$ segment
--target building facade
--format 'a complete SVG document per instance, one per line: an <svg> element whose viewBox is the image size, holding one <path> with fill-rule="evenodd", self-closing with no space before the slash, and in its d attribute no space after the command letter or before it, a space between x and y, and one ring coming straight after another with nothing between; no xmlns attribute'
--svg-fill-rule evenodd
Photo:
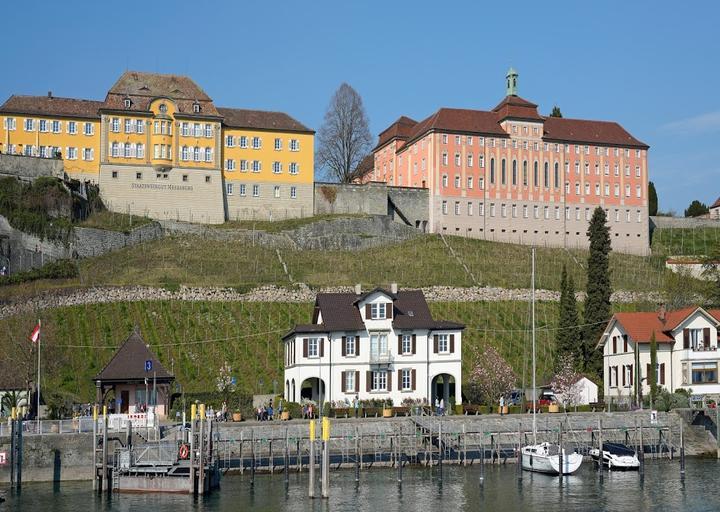
<svg viewBox="0 0 720 512"><path fill-rule="evenodd" d="M720 395L720 382L718 378L718 365L720 358L718 351L718 328L720 324L720 310L706 310L700 307L692 307L666 313L663 308L657 312L616 313L608 324L597 347L603 351L604 367L604 389L605 397L626 399L638 396L639 390L643 396L647 396L650 390L647 377L650 371L650 341L653 334L657 343L656 383L671 392L681 389L691 389L694 395Z"/></svg>
<svg viewBox="0 0 720 512"><path fill-rule="evenodd" d="M377 399L388 400L398 406L408 399L432 402L437 398L445 400L446 408L451 402L461 403L461 366L463 325L454 322L433 320L421 290L399 291L393 286L391 290L377 289L361 294L358 286L356 293L322 293L317 296L312 323L297 326L283 338L285 349L285 399L295 403L305 399L320 402L352 403L355 397L361 400Z"/></svg>
<svg viewBox="0 0 720 512"><path fill-rule="evenodd" d="M567 247L587 247L586 230L593 211L598 205L607 211L614 251L644 254L649 253L648 182L647 145L636 139L617 123L541 116L535 104L517 96L517 73L512 69L507 73L507 96L491 111L442 108L420 122L403 116L382 132L374 151L374 170L366 176L365 181L381 181L396 186L429 188L429 227L430 231L515 243Z"/></svg>
<svg viewBox="0 0 720 512"><path fill-rule="evenodd" d="M109 90L104 102L48 96L11 96L0 108L0 152L46 158L62 158L66 174L71 178L98 184L104 202L111 210L156 218L218 224L229 219L274 219L312 215L314 170L314 132L284 113L216 107L210 97L189 77L126 71Z"/></svg>

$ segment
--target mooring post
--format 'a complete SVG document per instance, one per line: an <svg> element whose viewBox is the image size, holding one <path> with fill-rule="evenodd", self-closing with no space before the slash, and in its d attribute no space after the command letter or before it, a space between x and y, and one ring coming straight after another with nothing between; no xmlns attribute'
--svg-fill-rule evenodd
<svg viewBox="0 0 720 512"><path fill-rule="evenodd" d="M16 409L14 406L11 410L11 441L10 458L11 476L10 474L11 489L14 490L15 488L15 478L16 456ZM93 484L96 485L96 482Z"/></svg>
<svg viewBox="0 0 720 512"><path fill-rule="evenodd" d="M639 470L641 479L645 478L644 477L644 454L645 456L644 447L644 439L643 434L642 419L639 426L639 442L640 446L638 454L639 460Z"/></svg>
<svg viewBox="0 0 720 512"><path fill-rule="evenodd" d="M101 463L102 465L102 489L105 490L110 491L110 487L108 484L108 477L107 464L108 450L107 446L108 442L108 424L107 407L105 404L103 407L103 436L102 459Z"/></svg>
<svg viewBox="0 0 720 512"><path fill-rule="evenodd" d="M315 422L311 418L309 426L309 463L308 467L309 471L309 475L308 498L315 498Z"/></svg>
<svg viewBox="0 0 720 512"><path fill-rule="evenodd" d="M681 479L684 479L685 475L685 452L684 439L683 424L684 420L680 417L680 467Z"/></svg>
<svg viewBox="0 0 720 512"><path fill-rule="evenodd" d="M467 436L466 425L464 421L462 425L463 445L463 466L467 467Z"/></svg>
<svg viewBox="0 0 720 512"><path fill-rule="evenodd" d="M191 418L190 437L189 441L190 447L190 467L189 476L190 480L189 493L193 495L196 491L195 479L196 473L195 460L196 462L196 437L195 435L196 429L197 406L194 402L191 406Z"/></svg>
<svg viewBox="0 0 720 512"><path fill-rule="evenodd" d="M198 469L198 493L202 495L205 490L205 456L204 452L205 448L205 421L206 417L205 404L200 404L199 411L200 409L199 430L199 438L198 442L199 446Z"/></svg>
<svg viewBox="0 0 720 512"><path fill-rule="evenodd" d="M443 460L444 456L442 444L442 423L438 422L438 441L439 455L438 459L439 471L439 478L442 483L443 476Z"/></svg>
<svg viewBox="0 0 720 512"><path fill-rule="evenodd" d="M522 428L522 422L518 422L518 442L516 456L516 468L517 476L518 480L522 480L521 458L522 444L523 439Z"/></svg>
<svg viewBox="0 0 720 512"><path fill-rule="evenodd" d="M480 484L482 485L484 481L484 471L485 460L484 437L484 433L480 427Z"/></svg>
<svg viewBox="0 0 720 512"><path fill-rule="evenodd" d="M601 484L604 478L603 467L603 438L602 419L598 419L598 462L597 460L598 465L598 471Z"/></svg>
<svg viewBox="0 0 720 512"><path fill-rule="evenodd" d="M244 436L244 430L241 430L240 435L240 439L239 444L240 442L239 451L240 467L240 471L241 475L244 474L244 458L243 454Z"/></svg>
<svg viewBox="0 0 720 512"><path fill-rule="evenodd" d="M254 428L251 431L251 485L254 485L255 475L256 458L255 453L255 443Z"/></svg>
<svg viewBox="0 0 720 512"><path fill-rule="evenodd" d="M98 473L97 462L98 440L97 429L98 407L95 403L93 406L92 418L93 416L93 464L92 468L93 472L93 490L96 491L98 490L98 478L97 471Z"/></svg>
<svg viewBox="0 0 720 512"><path fill-rule="evenodd" d="M322 477L321 488L322 498L328 499L329 495L329 462L330 440L330 419L325 415L322 420L323 453L322 464Z"/></svg>
<svg viewBox="0 0 720 512"><path fill-rule="evenodd" d="M565 470L564 463L566 458L564 457L563 446L562 427L562 423L559 423L558 428L558 435L559 457L559 481L561 485L562 483L563 475Z"/></svg>
<svg viewBox="0 0 720 512"><path fill-rule="evenodd" d="M289 436L287 426L285 432L285 442L284 465L284 471L285 481L286 487L289 483Z"/></svg>
<svg viewBox="0 0 720 512"><path fill-rule="evenodd" d="M355 482L358 483L360 478L360 462L359 439L359 429L356 425L355 430Z"/></svg>
<svg viewBox="0 0 720 512"><path fill-rule="evenodd" d="M274 458L272 444L273 446L273 440L271 437L269 440L268 438L269 452L269 457L268 462L270 474L273 475L274 473Z"/></svg>
<svg viewBox="0 0 720 512"><path fill-rule="evenodd" d="M716 421L715 419L716 427L716 432L717 454L717 458L720 459L720 404L716 402L715 406L716 412Z"/></svg>

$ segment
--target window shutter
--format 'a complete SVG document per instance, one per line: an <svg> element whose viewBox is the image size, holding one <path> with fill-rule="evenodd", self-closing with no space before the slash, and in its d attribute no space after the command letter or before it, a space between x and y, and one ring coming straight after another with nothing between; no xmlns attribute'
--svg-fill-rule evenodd
<svg viewBox="0 0 720 512"><path fill-rule="evenodd" d="M386 318L391 319L393 318L393 303L390 303L386 304Z"/></svg>
<svg viewBox="0 0 720 512"><path fill-rule="evenodd" d="M371 306L370 304L366 304L365 309L365 317L366 319L370 319L371 317Z"/></svg>
<svg viewBox="0 0 720 512"><path fill-rule="evenodd" d="M398 391L402 391L403 382L402 375L402 370L400 369L398 370L397 370L398 390Z"/></svg>
<svg viewBox="0 0 720 512"><path fill-rule="evenodd" d="M622 367L622 386L624 387L626 384L626 373L625 369L626 367L624 364Z"/></svg>
<svg viewBox="0 0 720 512"><path fill-rule="evenodd" d="M318 339L319 349L319 355L321 358L324 357L324 338L320 338Z"/></svg>
<svg viewBox="0 0 720 512"><path fill-rule="evenodd" d="M433 337L433 342L434 348L433 346L433 351L436 355L438 353L439 337L436 333Z"/></svg>
<svg viewBox="0 0 720 512"><path fill-rule="evenodd" d="M411 371L411 386L413 391L417 390L416 389L416 369L413 368Z"/></svg>
<svg viewBox="0 0 720 512"><path fill-rule="evenodd" d="M309 340L308 338L304 338L303 341L303 357L306 358L308 357L308 348Z"/></svg>
<svg viewBox="0 0 720 512"><path fill-rule="evenodd" d="M623 335L623 350L624 352L628 352L628 337L627 335Z"/></svg>
<svg viewBox="0 0 720 512"><path fill-rule="evenodd" d="M359 356L360 354L360 346L359 344L360 338L359 336L355 336L355 356Z"/></svg>
<svg viewBox="0 0 720 512"><path fill-rule="evenodd" d="M635 385L634 378L634 370L633 365L629 365L629 374L630 380L629 384L630 386L634 386Z"/></svg>
<svg viewBox="0 0 720 512"><path fill-rule="evenodd" d="M650 379L649 378L651 374L651 366L649 362L646 366L646 380L649 387L650 383Z"/></svg>
<svg viewBox="0 0 720 512"><path fill-rule="evenodd" d="M413 355L416 354L416 336L414 333L412 336L412 353Z"/></svg>
<svg viewBox="0 0 720 512"><path fill-rule="evenodd" d="M683 329L683 347L684 349L688 349L690 344L689 340L690 338L689 333L689 329L685 328L687 329Z"/></svg>
<svg viewBox="0 0 720 512"><path fill-rule="evenodd" d="M347 350L346 343L347 339L346 336L342 336L341 341L341 354L343 357L347 355Z"/></svg>
<svg viewBox="0 0 720 512"><path fill-rule="evenodd" d="M450 347L449 349L450 353L454 353L455 340L455 336L456 335L452 334L450 336Z"/></svg>
<svg viewBox="0 0 720 512"><path fill-rule="evenodd" d="M615 336L613 336L612 345L612 353L615 354L617 353L617 337Z"/></svg>
<svg viewBox="0 0 720 512"><path fill-rule="evenodd" d="M392 373L393 372L389 371L387 373L387 391L391 391L392 389Z"/></svg>
<svg viewBox="0 0 720 512"><path fill-rule="evenodd" d="M663 385L665 384L665 363L661 363L660 366L660 384Z"/></svg>
<svg viewBox="0 0 720 512"><path fill-rule="evenodd" d="M372 371L366 371L366 391L369 392L371 391Z"/></svg>
<svg viewBox="0 0 720 512"><path fill-rule="evenodd" d="M359 381L360 373L359 371L355 371L355 391L356 393L359 392Z"/></svg>
<svg viewBox="0 0 720 512"><path fill-rule="evenodd" d="M341 387L343 392L347 392L346 385L346 373L347 372L343 371L341 373Z"/></svg>
<svg viewBox="0 0 720 512"><path fill-rule="evenodd" d="M403 353L403 349L402 344L403 346L402 339L403 341L403 336L404 335L400 334L398 336L398 348L397 352L399 356L401 354Z"/></svg>
<svg viewBox="0 0 720 512"><path fill-rule="evenodd" d="M703 340L705 348L710 346L710 328L704 328L703 331Z"/></svg>

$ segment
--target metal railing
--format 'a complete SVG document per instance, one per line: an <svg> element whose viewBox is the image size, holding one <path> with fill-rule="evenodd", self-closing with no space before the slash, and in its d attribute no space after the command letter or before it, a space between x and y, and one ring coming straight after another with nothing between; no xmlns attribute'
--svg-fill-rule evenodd
<svg viewBox="0 0 720 512"><path fill-rule="evenodd" d="M93 433L93 421L92 417L81 417L76 419L54 420L41 420L39 423L34 420L28 420L23 422L23 435L43 435L60 434L89 433ZM0 436L9 436L11 430L9 420L5 420L0 423Z"/></svg>

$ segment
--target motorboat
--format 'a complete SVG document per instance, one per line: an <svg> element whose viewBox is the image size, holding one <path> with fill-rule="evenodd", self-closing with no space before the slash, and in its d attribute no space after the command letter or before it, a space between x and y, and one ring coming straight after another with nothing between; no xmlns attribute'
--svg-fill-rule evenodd
<svg viewBox="0 0 720 512"><path fill-rule="evenodd" d="M559 445L552 443L545 442L538 444L524 446L521 451L521 461L523 470L531 471L554 475L568 475L573 473L578 470L583 460L582 455L576 452L568 453L565 449L561 449Z"/></svg>
<svg viewBox="0 0 720 512"><path fill-rule="evenodd" d="M639 470L640 463L635 450L623 444L619 443L604 442L602 448L602 464L610 470ZM599 448L594 448L589 451L590 455L595 462L600 460Z"/></svg>

